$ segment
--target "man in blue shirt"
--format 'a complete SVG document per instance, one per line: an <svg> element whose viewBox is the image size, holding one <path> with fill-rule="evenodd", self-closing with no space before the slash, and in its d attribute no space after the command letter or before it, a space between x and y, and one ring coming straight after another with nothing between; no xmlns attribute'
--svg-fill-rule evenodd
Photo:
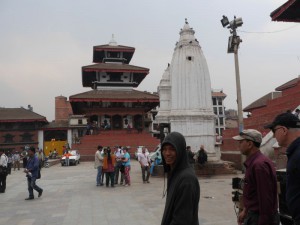
<svg viewBox="0 0 300 225"><path fill-rule="evenodd" d="M288 159L287 164L286 170L287 174L286 193L286 199L289 211L291 215L294 220L294 225L300 225L300 121L297 116L296 116L291 113L282 113L275 118L273 122L265 127L271 129L275 138L278 142L279 146L287 148L286 153Z"/></svg>
<svg viewBox="0 0 300 225"><path fill-rule="evenodd" d="M36 185L36 179L38 179L39 171L39 160L37 156L35 154L35 149L34 147L30 147L28 151L28 155L29 157L27 163L26 169L24 171L26 174L28 185L29 197L24 200L32 200L34 199L34 195L33 190L36 190L38 193L38 197L41 197L43 192L43 189Z"/></svg>

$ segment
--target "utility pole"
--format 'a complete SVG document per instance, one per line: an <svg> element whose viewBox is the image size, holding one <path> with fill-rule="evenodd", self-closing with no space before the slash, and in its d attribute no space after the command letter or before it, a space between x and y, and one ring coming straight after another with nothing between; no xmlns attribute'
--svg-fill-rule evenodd
<svg viewBox="0 0 300 225"><path fill-rule="evenodd" d="M238 35L237 34L236 29L241 26L242 26L243 23L242 18L236 18L234 15L234 20L230 22L229 22L227 17L223 15L221 22L224 28L226 25L232 35L229 37L228 44L228 48L227 52L230 53L234 53L235 68L236 80L237 103L238 109L238 118L239 132L241 132L244 128L243 120L242 101L241 90L240 79L239 66L238 55L238 51L239 45L242 41Z"/></svg>

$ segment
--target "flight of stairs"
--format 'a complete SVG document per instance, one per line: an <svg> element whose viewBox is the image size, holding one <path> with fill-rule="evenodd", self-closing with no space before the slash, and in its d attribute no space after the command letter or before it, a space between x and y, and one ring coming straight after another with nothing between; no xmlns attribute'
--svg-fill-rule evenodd
<svg viewBox="0 0 300 225"><path fill-rule="evenodd" d="M94 156L98 145L105 147L109 146L113 150L113 146L125 146L130 147L129 152L133 158L137 146L145 146L149 151L153 151L159 143L159 139L155 138L149 133L144 131L138 133L135 129L129 132L126 130L110 130L108 131L102 131L98 134L92 135L87 135L80 138L80 144L73 144L71 149L76 149L80 151L82 161L90 161L94 160Z"/></svg>

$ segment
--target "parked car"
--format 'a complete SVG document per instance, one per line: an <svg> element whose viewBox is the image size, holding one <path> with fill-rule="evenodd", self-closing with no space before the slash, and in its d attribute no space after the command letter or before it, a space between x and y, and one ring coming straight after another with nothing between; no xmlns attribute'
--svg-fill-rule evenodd
<svg viewBox="0 0 300 225"><path fill-rule="evenodd" d="M69 150L69 152L72 156L69 157L69 161L70 165L75 165L75 166L80 163L80 154L78 150ZM65 156L62 156L61 161L61 165L64 166L65 164Z"/></svg>
<svg viewBox="0 0 300 225"><path fill-rule="evenodd" d="M138 146L136 151L135 154L135 159L138 160L138 155L142 153L142 148L146 146ZM146 155L150 153L149 152L147 148L146 149Z"/></svg>

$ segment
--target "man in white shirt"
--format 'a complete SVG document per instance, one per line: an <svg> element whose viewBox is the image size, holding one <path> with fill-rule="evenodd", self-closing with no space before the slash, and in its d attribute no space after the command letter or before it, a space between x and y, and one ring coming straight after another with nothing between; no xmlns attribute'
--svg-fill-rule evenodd
<svg viewBox="0 0 300 225"><path fill-rule="evenodd" d="M101 152L103 148L102 146L98 146L97 149L96 153L95 154L95 169L97 169L96 184L96 186L103 186L102 179L101 180L102 174L103 158L102 154L101 153Z"/></svg>
<svg viewBox="0 0 300 225"><path fill-rule="evenodd" d="M7 170L8 157L7 157L2 149L0 149L0 193L4 193L6 188L6 184Z"/></svg>
<svg viewBox="0 0 300 225"><path fill-rule="evenodd" d="M150 170L150 165L151 165L150 161L149 154L146 153L146 149L144 146L142 149L142 154L141 152L138 156L138 160L141 166L142 171L142 175L143 183L151 183L149 182ZM147 176L146 174L147 172Z"/></svg>

